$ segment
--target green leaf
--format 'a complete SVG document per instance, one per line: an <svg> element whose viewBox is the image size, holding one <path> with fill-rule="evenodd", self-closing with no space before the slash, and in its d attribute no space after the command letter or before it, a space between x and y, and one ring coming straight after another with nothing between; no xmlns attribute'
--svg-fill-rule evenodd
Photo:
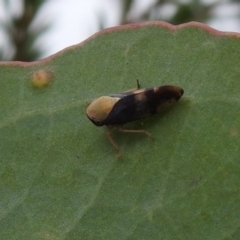
<svg viewBox="0 0 240 240"><path fill-rule="evenodd" d="M80 44L69 48L47 59L31 63L12 62L0 64L0 218L0 239L163 239L238 239L240 235L240 161L240 92L239 88L240 70L240 43L239 34L221 33L201 24L191 23L177 27L164 23L153 22L122 26L102 31ZM144 129L153 134L155 139L151 140L142 135L115 132L112 136L121 148L123 159L119 160L105 133L107 129L94 126L86 117L86 102L98 97L127 90L136 87L137 78L143 88L168 84L180 86L185 90L184 96L175 106L163 113L128 125L129 129ZM35 81L46 82L46 86L37 83Z"/></svg>

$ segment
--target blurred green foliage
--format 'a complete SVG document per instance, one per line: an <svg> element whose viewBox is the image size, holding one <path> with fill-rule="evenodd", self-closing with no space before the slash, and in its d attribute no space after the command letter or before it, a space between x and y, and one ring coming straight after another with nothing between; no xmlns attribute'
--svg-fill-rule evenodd
<svg viewBox="0 0 240 240"><path fill-rule="evenodd" d="M29 62L37 59L43 54L43 50L36 46L36 41L42 33L43 33L47 30L49 26L48 24L40 23L34 24L34 21L39 11L45 2L45 0L22 0L22 12L18 15L12 14L12 11L9 0L4 0L4 9L9 17L6 20L1 22L1 26L8 39L13 50L13 54L9 53L9 56L4 57L2 49L0 49L0 59L5 60L20 61L24 61Z"/></svg>

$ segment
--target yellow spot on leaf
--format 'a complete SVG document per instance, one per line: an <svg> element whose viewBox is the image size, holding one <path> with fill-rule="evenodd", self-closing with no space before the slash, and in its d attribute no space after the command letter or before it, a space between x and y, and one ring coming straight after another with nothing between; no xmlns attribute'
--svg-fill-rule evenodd
<svg viewBox="0 0 240 240"><path fill-rule="evenodd" d="M34 72L32 76L32 83L34 87L39 88L45 87L51 82L53 74L48 70L41 70Z"/></svg>

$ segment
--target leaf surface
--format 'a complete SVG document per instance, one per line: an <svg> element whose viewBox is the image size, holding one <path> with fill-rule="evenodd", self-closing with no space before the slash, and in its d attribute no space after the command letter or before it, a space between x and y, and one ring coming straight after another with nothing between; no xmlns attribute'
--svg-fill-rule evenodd
<svg viewBox="0 0 240 240"><path fill-rule="evenodd" d="M219 32L199 23L190 23L176 27L162 22L152 22L123 26L105 30L93 36L81 44L66 49L50 58L31 63L0 63L0 224L0 239L175 239L238 239L240 235L240 137L240 92L239 88L240 70L240 35ZM136 79L139 79L142 87L151 87L169 84L182 87L185 92L181 100L172 108L161 114L127 125L131 129L144 129L154 135L153 141L139 134L114 133L113 137L122 150L123 159L119 161L113 148L106 137L106 129L94 126L86 117L86 102L98 97L127 90L136 87ZM46 87L33 86L33 73L50 72L49 83Z"/></svg>

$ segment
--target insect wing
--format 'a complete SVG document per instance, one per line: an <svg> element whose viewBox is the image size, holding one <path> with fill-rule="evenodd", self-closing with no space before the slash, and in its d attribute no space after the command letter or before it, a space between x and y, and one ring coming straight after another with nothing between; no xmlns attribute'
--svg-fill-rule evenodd
<svg viewBox="0 0 240 240"><path fill-rule="evenodd" d="M183 89L175 86L161 86L161 87L142 89L131 92L127 92L119 94L113 94L109 96L112 96L121 98L114 106L112 110L107 117L104 122L105 125L125 124L125 123L147 117L161 110L162 106L165 106L172 102L175 102L179 100L183 94Z"/></svg>

